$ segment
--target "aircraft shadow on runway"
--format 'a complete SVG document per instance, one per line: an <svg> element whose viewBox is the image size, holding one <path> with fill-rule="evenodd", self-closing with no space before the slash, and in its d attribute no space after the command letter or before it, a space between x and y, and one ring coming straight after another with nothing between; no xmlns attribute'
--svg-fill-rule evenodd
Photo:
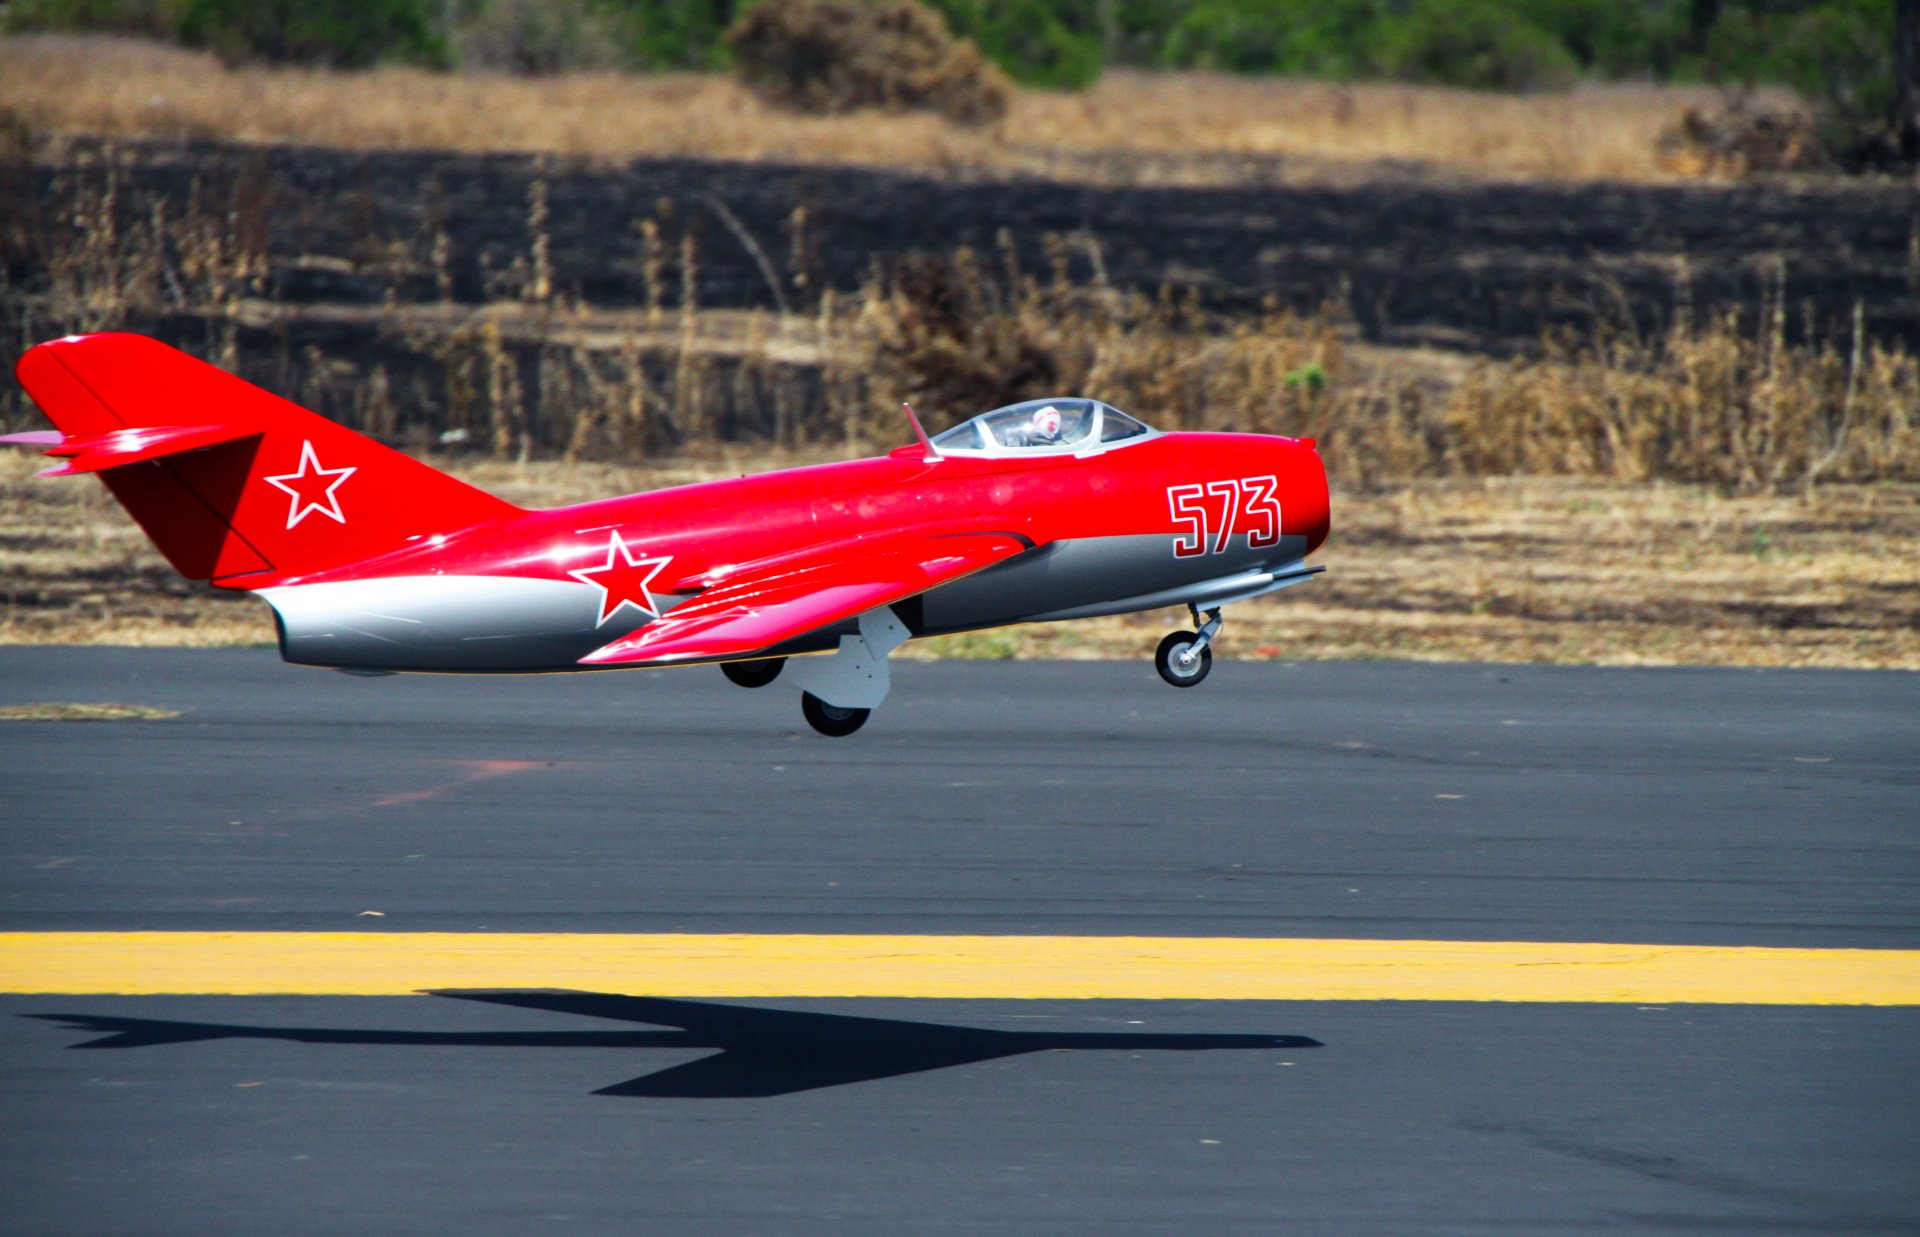
<svg viewBox="0 0 1920 1237"><path fill-rule="evenodd" d="M673 1028L665 1031L433 1032L266 1027L68 1014L23 1014L107 1037L71 1046L77 1049L135 1048L221 1039L272 1039L315 1044L553 1048L718 1048L715 1054L595 1091L608 1097L751 1098L782 1095L1046 1051L1074 1050L1167 1051L1319 1048L1319 1040L1289 1035L1012 1031L683 1000L568 991L439 990L436 996Z"/></svg>

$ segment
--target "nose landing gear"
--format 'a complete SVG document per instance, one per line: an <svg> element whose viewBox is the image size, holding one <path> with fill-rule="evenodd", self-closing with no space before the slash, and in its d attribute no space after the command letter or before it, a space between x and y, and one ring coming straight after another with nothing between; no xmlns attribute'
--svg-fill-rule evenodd
<svg viewBox="0 0 1920 1237"><path fill-rule="evenodd" d="M1183 688L1195 686L1206 678L1211 669L1212 657L1209 645L1223 625L1221 610L1217 607L1207 612L1207 620L1203 625L1198 608L1189 606L1190 612L1199 631L1180 631L1171 633L1161 641L1154 654L1155 667L1161 678L1170 685Z"/></svg>

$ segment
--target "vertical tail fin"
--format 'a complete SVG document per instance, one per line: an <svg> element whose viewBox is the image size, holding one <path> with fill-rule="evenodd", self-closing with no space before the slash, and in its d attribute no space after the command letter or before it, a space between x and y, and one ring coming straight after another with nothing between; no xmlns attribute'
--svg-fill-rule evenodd
<svg viewBox="0 0 1920 1237"><path fill-rule="evenodd" d="M102 334L57 340L28 350L15 368L19 381L64 437L47 452L67 459L49 473L96 472L179 572L243 588L359 561L418 540L518 513L518 508L155 340L132 334Z"/></svg>

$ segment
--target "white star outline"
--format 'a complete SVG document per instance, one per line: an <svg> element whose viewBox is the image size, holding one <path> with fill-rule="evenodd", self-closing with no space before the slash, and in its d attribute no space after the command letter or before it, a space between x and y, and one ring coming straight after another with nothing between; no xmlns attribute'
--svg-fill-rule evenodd
<svg viewBox="0 0 1920 1237"><path fill-rule="evenodd" d="M596 628L604 625L628 605L657 620L662 614L649 586L671 561L671 556L636 559L633 550L617 531L610 531L605 562L600 566L569 570L568 575L600 590L601 595L596 607L600 613ZM650 567L638 586L645 599L644 605L625 596L609 611L605 605L612 590L593 577L614 571L617 552L628 567L636 570Z"/></svg>
<svg viewBox="0 0 1920 1237"><path fill-rule="evenodd" d="M297 472L264 477L265 481L288 494L291 499L286 529L290 531L309 515L318 512L343 525L346 521L336 494L337 489L358 470L353 466L331 469L321 466L311 440L304 440ZM333 477L327 485L323 502L304 500L300 490L286 482L302 480L310 476Z"/></svg>

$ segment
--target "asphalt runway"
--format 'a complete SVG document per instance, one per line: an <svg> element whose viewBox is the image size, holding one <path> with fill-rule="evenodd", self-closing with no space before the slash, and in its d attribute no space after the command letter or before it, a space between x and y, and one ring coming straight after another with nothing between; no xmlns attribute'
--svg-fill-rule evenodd
<svg viewBox="0 0 1920 1237"><path fill-rule="evenodd" d="M519 679L355 678L280 666L273 653L0 648L0 701L118 701L180 710L169 721L0 724L0 932L955 934L1624 943L1897 950L1920 949L1920 676L1901 674L1225 662L1191 692L1164 687L1147 664L905 663L867 730L838 742L807 731L791 690L740 691L710 669ZM1022 999L996 999L689 999L616 992L456 991L424 996L0 995L0 1233L1573 1232L1920 1232L1920 1008L1792 1004Z"/></svg>

